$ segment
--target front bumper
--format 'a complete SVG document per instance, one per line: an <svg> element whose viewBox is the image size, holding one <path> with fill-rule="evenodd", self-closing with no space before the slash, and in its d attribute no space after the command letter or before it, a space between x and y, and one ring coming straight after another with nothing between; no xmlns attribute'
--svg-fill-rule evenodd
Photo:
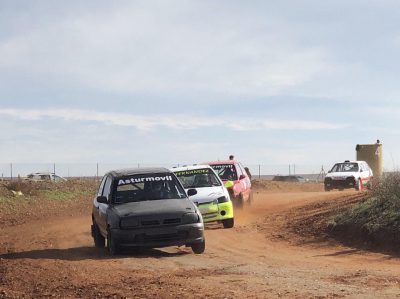
<svg viewBox="0 0 400 299"><path fill-rule="evenodd" d="M215 203L211 202L211 203L198 204L198 207L202 215L204 223L205 222L211 222L222 221L222 220L234 218L232 201L227 201L229 202L219 203Z"/></svg>
<svg viewBox="0 0 400 299"><path fill-rule="evenodd" d="M159 247L176 246L189 245L204 242L204 227L203 223L195 223L189 224L175 226L130 229L112 229L111 234L120 247L148 247L152 248Z"/></svg>
<svg viewBox="0 0 400 299"><path fill-rule="evenodd" d="M340 179L336 179L328 178L330 179L325 179L324 184L326 189L340 189L351 188L355 188L357 183L354 177L348 177L346 178Z"/></svg>

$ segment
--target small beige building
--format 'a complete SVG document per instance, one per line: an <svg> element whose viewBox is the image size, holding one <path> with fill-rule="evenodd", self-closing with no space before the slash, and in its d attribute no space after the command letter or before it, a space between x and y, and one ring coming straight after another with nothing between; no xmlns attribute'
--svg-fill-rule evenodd
<svg viewBox="0 0 400 299"><path fill-rule="evenodd" d="M378 178L383 175L383 168L384 164L383 155L383 145L378 141L374 144L358 144L356 147L356 159L359 161L366 161L373 171L374 177Z"/></svg>

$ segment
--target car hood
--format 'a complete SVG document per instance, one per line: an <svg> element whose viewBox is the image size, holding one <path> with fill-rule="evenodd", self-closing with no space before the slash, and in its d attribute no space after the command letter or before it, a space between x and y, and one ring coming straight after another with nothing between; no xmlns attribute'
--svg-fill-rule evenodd
<svg viewBox="0 0 400 299"><path fill-rule="evenodd" d="M325 176L328 178L342 178L353 177L357 177L358 175L358 173L356 172L335 172L333 173L329 173Z"/></svg>
<svg viewBox="0 0 400 299"><path fill-rule="evenodd" d="M225 193L225 191L224 187L220 186L216 186L218 187L212 187L196 188L197 192L197 194L193 196L190 197L190 201L191 200L200 204L202 203L211 202L217 199L222 196L227 196L229 195Z"/></svg>
<svg viewBox="0 0 400 299"><path fill-rule="evenodd" d="M197 211L194 205L189 199L165 199L163 200L153 200L127 203L113 206L113 210L117 215L121 217L134 216L149 216L174 214L175 215L193 212Z"/></svg>

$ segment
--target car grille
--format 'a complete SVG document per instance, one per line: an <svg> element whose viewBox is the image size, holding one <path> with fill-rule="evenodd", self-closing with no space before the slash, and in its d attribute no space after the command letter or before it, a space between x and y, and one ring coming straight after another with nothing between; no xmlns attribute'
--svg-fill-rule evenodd
<svg viewBox="0 0 400 299"><path fill-rule="evenodd" d="M181 219L179 218L174 218L170 219L165 219L163 222L163 224L167 225L172 224L177 224L181 223Z"/></svg>
<svg viewBox="0 0 400 299"><path fill-rule="evenodd" d="M188 234L185 230L181 232L168 234L157 234L153 235L145 234L136 235L135 240L137 242L142 242L147 243L145 242L174 241L184 240L187 238Z"/></svg>
<svg viewBox="0 0 400 299"><path fill-rule="evenodd" d="M157 220L148 220L144 221L141 221L141 225L144 226L155 226L160 225L160 222Z"/></svg>

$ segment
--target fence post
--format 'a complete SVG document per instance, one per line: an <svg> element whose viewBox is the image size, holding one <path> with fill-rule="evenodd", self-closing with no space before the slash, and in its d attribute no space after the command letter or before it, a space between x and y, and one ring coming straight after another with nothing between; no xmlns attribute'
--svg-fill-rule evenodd
<svg viewBox="0 0 400 299"><path fill-rule="evenodd" d="M53 163L53 175L54 173L53 179L55 182L56 168L56 163Z"/></svg>
<svg viewBox="0 0 400 299"><path fill-rule="evenodd" d="M13 165L14 164L10 163L10 180L13 180Z"/></svg>
<svg viewBox="0 0 400 299"><path fill-rule="evenodd" d="M99 176L99 165L100 164L96 163L96 180L98 180Z"/></svg>
<svg viewBox="0 0 400 299"><path fill-rule="evenodd" d="M258 168L258 176L260 180L261 178L261 166L259 163Z"/></svg>

